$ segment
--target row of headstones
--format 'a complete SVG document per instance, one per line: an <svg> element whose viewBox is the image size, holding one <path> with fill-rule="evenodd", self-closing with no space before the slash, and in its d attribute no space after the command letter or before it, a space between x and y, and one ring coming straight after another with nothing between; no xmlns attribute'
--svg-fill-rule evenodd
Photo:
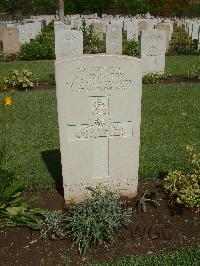
<svg viewBox="0 0 200 266"><path fill-rule="evenodd" d="M138 41L138 39L139 35L142 30L146 30L157 29L166 31L166 41L167 49L168 49L171 38L173 31L173 21L166 21L165 23L161 23L161 19L145 19L147 20L135 19L134 20L128 19L124 20L122 19L118 20L116 19L112 20L106 19L73 19L69 19L66 21L67 25L67 30L76 29L80 30L82 26L83 21L85 21L86 25L86 26L93 25L95 33L97 34L100 39L103 39L103 34L107 33L106 32L107 27L109 24L114 25L116 25L122 28L126 31L127 31L127 39L128 41L133 40Z"/></svg>
<svg viewBox="0 0 200 266"><path fill-rule="evenodd" d="M3 52L6 54L16 53L20 51L20 46L25 43L29 43L31 39L35 39L36 37L46 25L47 24L43 21L44 22L38 21L23 24L17 23L4 23L0 24L0 41L2 41L3 45Z"/></svg>
<svg viewBox="0 0 200 266"><path fill-rule="evenodd" d="M184 22L185 28L190 38L191 36L192 40L198 40L199 48L200 50L200 20L185 20Z"/></svg>
<svg viewBox="0 0 200 266"><path fill-rule="evenodd" d="M149 30L142 30L140 38L140 57L142 60L143 74L152 73L164 73L165 65L165 55L167 47L167 38L166 31L157 29L153 29ZM78 57L83 55L83 35L82 31L74 30L68 30L67 26L60 22L55 22L54 26L55 32L55 47L56 59L57 61L68 58ZM106 28L106 54L122 54L122 29L119 25L108 24Z"/></svg>
<svg viewBox="0 0 200 266"><path fill-rule="evenodd" d="M64 192L64 197L67 204L72 199L83 200L86 187L94 186L98 184L103 184L117 191L122 195L128 197L132 197L137 194L139 159L140 137L141 109L142 83L142 76L147 69L153 65L155 73L160 69L155 69L155 65L159 62L163 69L166 47L166 32L158 29L152 29L142 30L140 39L141 43L141 59L121 55L122 49L122 26L109 24L106 28L106 54L83 55L83 35L81 31L75 30L69 30L63 23L55 22L55 45L56 55L55 70L59 128L61 157Z"/></svg>

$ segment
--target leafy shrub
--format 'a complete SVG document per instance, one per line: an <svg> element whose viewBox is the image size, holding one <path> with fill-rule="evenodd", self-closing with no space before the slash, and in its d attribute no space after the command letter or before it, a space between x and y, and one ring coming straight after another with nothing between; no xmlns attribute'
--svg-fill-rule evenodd
<svg viewBox="0 0 200 266"><path fill-rule="evenodd" d="M123 54L130 56L138 56L139 54L139 43L137 41L133 40L129 41L125 41L123 44Z"/></svg>
<svg viewBox="0 0 200 266"><path fill-rule="evenodd" d="M195 148L192 146L188 145L187 148L187 152L188 154L191 171L188 173L184 173L180 171L178 171L170 172L164 179L164 187L169 194L178 204L182 204L183 206L198 209L200 208L200 155L197 154Z"/></svg>
<svg viewBox="0 0 200 266"><path fill-rule="evenodd" d="M180 28L175 28L170 42L170 47L168 53L172 55L177 55L181 54L182 55L186 55L195 54L198 49L198 48L195 43L196 42L192 42L184 28L178 27Z"/></svg>
<svg viewBox="0 0 200 266"><path fill-rule="evenodd" d="M42 236L47 236L45 235L49 234L53 240L54 239L57 237L62 238L66 237L66 234L64 226L62 227L63 223L64 225L66 215L61 211L60 210L56 210L52 212L46 211L48 212L44 212L44 218L45 218L44 222L44 226L42 230Z"/></svg>
<svg viewBox="0 0 200 266"><path fill-rule="evenodd" d="M143 77L143 83L148 84L159 83L166 80L171 77L171 74L168 74L164 73L166 74L153 73L149 73Z"/></svg>
<svg viewBox="0 0 200 266"><path fill-rule="evenodd" d="M15 61L19 61L20 59L20 53L13 53L9 54L5 54L2 52L4 51L0 52L0 61L9 62Z"/></svg>
<svg viewBox="0 0 200 266"><path fill-rule="evenodd" d="M194 65L188 69L187 74L186 72L186 77L189 79L196 80L200 80L200 64L196 64Z"/></svg>
<svg viewBox="0 0 200 266"><path fill-rule="evenodd" d="M101 41L95 33L94 30L94 26L92 25L87 26L85 20L83 20L81 29L83 33L83 45L84 53L89 54L93 54L103 52L105 52L105 40Z"/></svg>
<svg viewBox="0 0 200 266"><path fill-rule="evenodd" d="M21 90L33 87L33 81L32 83L31 78L32 73L31 71L27 69L23 69L20 71L15 69L11 69L2 79L0 86L1 89L10 89L12 90L19 89Z"/></svg>
<svg viewBox="0 0 200 266"><path fill-rule="evenodd" d="M72 208L67 218L67 234L73 238L74 244L78 244L80 253L84 253L87 249L92 243L97 244L102 244L104 241L112 239L112 236L115 231L119 229L129 221L130 210L123 210L122 205L119 200L119 195L111 191L107 188L103 186L98 186L94 189L92 188L88 188L91 192L91 196L86 196L86 200L81 203L76 203Z"/></svg>
<svg viewBox="0 0 200 266"><path fill-rule="evenodd" d="M53 23L52 21L48 26L44 28L40 34L34 39L36 40L31 40L30 43L26 43L21 46L20 55L22 60L28 60L47 59L54 59L55 57L55 41Z"/></svg>

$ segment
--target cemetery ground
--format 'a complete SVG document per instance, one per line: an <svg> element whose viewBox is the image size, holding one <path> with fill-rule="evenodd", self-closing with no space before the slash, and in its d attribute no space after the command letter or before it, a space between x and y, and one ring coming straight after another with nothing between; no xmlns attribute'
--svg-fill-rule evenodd
<svg viewBox="0 0 200 266"><path fill-rule="evenodd" d="M198 151L200 150L200 141L199 134L200 130L199 117L200 110L199 103L200 96L199 83L180 83L143 85L141 137L139 183L138 195L140 196L147 190L156 194L160 201L160 206L154 207L147 204L147 209L145 213L135 207L132 217L132 223L115 234L113 241L100 246L92 246L85 255L80 256L76 245L71 249L71 239L63 240L52 240L48 238L40 238L40 233L24 228L14 227L0 230L0 257L5 265L63 265L80 265L98 263L105 261L115 261L104 265L126 265L130 263L136 265L198 265L200 257L200 218L199 213L175 206L171 206L162 188L162 179L167 172L175 169L187 171L186 145L195 144ZM39 90L16 92L12 95L13 102L8 123L8 133L11 137L8 145L11 151L9 165L14 171L19 181L25 185L26 189L24 196L33 207L39 207L51 210L63 209L62 183L59 147L55 90L43 90L41 85ZM50 74L54 73L54 61L33 61L29 62L0 63L1 74L7 72L12 67L25 67L32 70L37 82L50 82ZM171 74L182 76L187 70L190 61L197 62L199 57L167 57L167 69ZM126 201L125 206L134 206L137 198L130 202ZM133 255L127 259L122 258ZM123 261L116 262L119 258Z"/></svg>

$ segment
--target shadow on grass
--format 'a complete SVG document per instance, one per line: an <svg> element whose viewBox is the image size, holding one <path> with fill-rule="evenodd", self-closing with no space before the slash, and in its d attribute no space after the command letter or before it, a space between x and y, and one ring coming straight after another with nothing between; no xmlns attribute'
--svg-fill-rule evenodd
<svg viewBox="0 0 200 266"><path fill-rule="evenodd" d="M55 181L56 189L62 196L64 195L63 190L63 181L62 174L61 157L60 150L58 149L54 150L52 150L42 151L41 154L42 158L46 165L52 177Z"/></svg>

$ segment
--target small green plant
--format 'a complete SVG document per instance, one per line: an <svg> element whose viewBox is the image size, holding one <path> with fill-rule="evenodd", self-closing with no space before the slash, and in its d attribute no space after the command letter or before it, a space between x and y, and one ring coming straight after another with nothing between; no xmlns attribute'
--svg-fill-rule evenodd
<svg viewBox="0 0 200 266"><path fill-rule="evenodd" d="M44 216L45 220L44 221L44 225L42 231L42 235L43 237L49 235L53 239L57 238L57 237L61 238L65 238L66 236L65 227L63 225L64 224L66 215L61 211L60 210L56 210L52 212L46 211L45 213L44 211ZM63 228L61 227L63 226Z"/></svg>
<svg viewBox="0 0 200 266"><path fill-rule="evenodd" d="M195 64L197 65L194 65L189 68L188 68L187 72L185 76L189 79L194 80L200 80L200 64Z"/></svg>
<svg viewBox="0 0 200 266"><path fill-rule="evenodd" d="M190 145L187 146L187 150L189 161L191 171L187 173L180 172L182 171L177 171L177 170L169 173L164 179L164 186L165 190L169 193L170 197L178 203L186 207L193 208L199 210L200 208L200 155L196 153L195 147L194 147Z"/></svg>
<svg viewBox="0 0 200 266"><path fill-rule="evenodd" d="M32 73L30 70L26 69L19 70L13 69L11 69L2 79L2 80L0 84L0 88L4 90L8 89L10 90L14 90L18 89L23 90L34 87L33 86L33 83L31 79Z"/></svg>
<svg viewBox="0 0 200 266"><path fill-rule="evenodd" d="M144 212L148 211L147 210L146 204L148 203L149 204L155 206L160 206L159 199L157 198L155 193L149 192L147 189L139 198L136 203L136 206L141 206L141 210Z"/></svg>
<svg viewBox="0 0 200 266"><path fill-rule="evenodd" d="M125 41L123 44L123 54L130 56L138 56L139 54L139 43L137 41L133 40L129 41Z"/></svg>
<svg viewBox="0 0 200 266"><path fill-rule="evenodd" d="M129 222L130 210L124 210L122 207L122 203L120 202L119 195L113 192L109 189L104 186L98 186L95 188L88 188L92 195L86 195L85 201L81 203L76 203L72 208L67 218L67 235L72 236L74 244L78 244L80 253L83 255L92 243L97 244L101 244L105 242L103 241L111 240L114 232Z"/></svg>
<svg viewBox="0 0 200 266"><path fill-rule="evenodd" d="M171 74L167 73L169 74L165 73L165 74L154 73L150 73L146 74L143 78L143 83L148 84L159 83L168 79L171 77Z"/></svg>
<svg viewBox="0 0 200 266"><path fill-rule="evenodd" d="M97 53L104 52L105 48L105 44L103 40L102 42L95 33L94 30L94 26L92 25L87 26L85 20L83 20L81 29L83 33L83 43L84 53L89 54L93 54Z"/></svg>

